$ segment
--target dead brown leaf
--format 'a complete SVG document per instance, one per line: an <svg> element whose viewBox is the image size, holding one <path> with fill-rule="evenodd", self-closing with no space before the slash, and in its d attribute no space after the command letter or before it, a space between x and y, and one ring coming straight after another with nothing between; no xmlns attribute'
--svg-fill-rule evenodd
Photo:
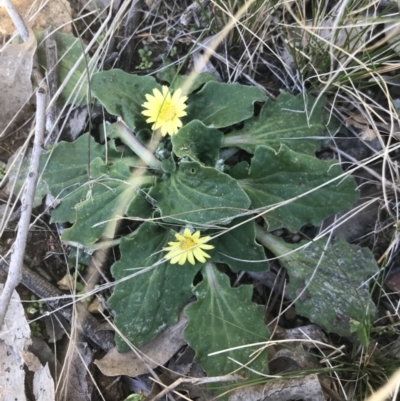
<svg viewBox="0 0 400 401"><path fill-rule="evenodd" d="M26 350L21 350L20 352L23 359L29 371L35 372L42 366L38 357L31 352Z"/></svg>
<svg viewBox="0 0 400 401"><path fill-rule="evenodd" d="M362 115L357 113L348 113L350 114L348 118L346 120L346 125L348 126L352 126L361 130L358 134L358 135L361 139L366 141L370 141L374 140L377 136L377 134L374 129L370 128L370 124L369 123Z"/></svg>
<svg viewBox="0 0 400 401"><path fill-rule="evenodd" d="M58 28L63 32L68 33L72 33L72 28L70 23L71 19L71 8L70 3L66 0L45 0L32 2L31 0L13 0L13 4L28 23L33 30L44 30L49 27ZM5 8L0 1L0 35L11 35L15 31L15 27L8 14Z"/></svg>
<svg viewBox="0 0 400 401"><path fill-rule="evenodd" d="M0 104L2 105L0 109L0 134L12 120L16 124L20 120L26 118L21 111L27 109L29 105L29 101L32 95L31 73L32 73L33 58L37 45L35 36L31 33L28 42L20 44L8 44L0 50ZM18 114L18 121L14 117Z"/></svg>
<svg viewBox="0 0 400 401"><path fill-rule="evenodd" d="M44 366L40 366L38 370L35 372L33 380L33 391L36 401L55 401L55 395L54 382L49 370L48 363Z"/></svg>
<svg viewBox="0 0 400 401"><path fill-rule="evenodd" d="M20 384L25 382L25 371L21 367L24 363L20 351L26 349L31 342L30 337L30 329L26 319L19 295L14 291L6 314L4 324L0 330L0 359L1 363L0 376L0 399L3 401L13 401L17 399L22 401L26 400L25 391L24 386ZM4 286L0 285L0 294Z"/></svg>
<svg viewBox="0 0 400 401"><path fill-rule="evenodd" d="M122 354L115 348L108 352L104 359L94 361L104 375L111 376L125 375L133 377L143 374L148 373L147 363L152 368L163 365L186 343L183 339L182 334L187 322L186 317L181 317L177 324L169 327L162 332L153 340L139 348L139 352L143 356L140 358L132 351Z"/></svg>
<svg viewBox="0 0 400 401"><path fill-rule="evenodd" d="M69 290L73 290L73 289L75 285L75 281L74 277L70 274L66 274L62 279L57 282L58 287L62 290L68 291Z"/></svg>

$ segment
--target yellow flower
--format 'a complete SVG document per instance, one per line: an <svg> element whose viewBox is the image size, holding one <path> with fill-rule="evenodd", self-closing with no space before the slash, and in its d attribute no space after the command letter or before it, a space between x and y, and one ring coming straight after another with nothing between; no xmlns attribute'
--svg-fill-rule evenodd
<svg viewBox="0 0 400 401"><path fill-rule="evenodd" d="M185 103L187 99L187 96L181 96L181 89L177 89L172 96L167 86L162 86L162 94L157 88L153 89L153 95L149 94L145 95L147 101L142 105L146 110L142 111L142 115L149 117L146 121L148 123L154 123L151 128L154 130L161 128L161 133L164 137L167 134L172 135L176 134L182 125L180 118L187 115L185 111L187 106Z"/></svg>
<svg viewBox="0 0 400 401"><path fill-rule="evenodd" d="M185 228L183 235L176 233L175 236L178 241L176 242L169 242L169 246L162 249L166 251L169 251L165 258L171 261L171 264L179 263L179 265L183 265L188 260L193 266L196 262L195 259L202 263L206 263L206 259L211 257L202 249L213 249L214 246L204 244L210 240L211 236L200 237L200 230L192 234L189 228Z"/></svg>

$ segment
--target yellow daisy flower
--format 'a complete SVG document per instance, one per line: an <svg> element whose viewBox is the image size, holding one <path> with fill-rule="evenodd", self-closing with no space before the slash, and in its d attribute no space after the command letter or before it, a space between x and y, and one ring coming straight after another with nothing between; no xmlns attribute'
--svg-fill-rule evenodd
<svg viewBox="0 0 400 401"><path fill-rule="evenodd" d="M210 236L200 237L200 230L192 234L189 228L185 228L183 235L176 233L175 236L178 241L176 242L169 242L169 246L162 249L169 252L164 257L169 260L171 264L179 263L179 265L183 265L187 260L194 266L196 262L195 259L202 263L206 263L206 259L211 257L202 249L213 249L214 246L204 244L212 238Z"/></svg>
<svg viewBox="0 0 400 401"><path fill-rule="evenodd" d="M162 86L162 94L157 88L153 89L153 95L149 94L145 95L147 101L142 105L146 110L142 111L142 115L149 117L146 121L148 123L154 123L151 128L154 130L161 128L161 133L164 137L167 134L172 135L176 134L182 125L180 118L187 115L186 110L187 106L185 103L188 97L181 95L181 89L177 89L172 96L167 86Z"/></svg>

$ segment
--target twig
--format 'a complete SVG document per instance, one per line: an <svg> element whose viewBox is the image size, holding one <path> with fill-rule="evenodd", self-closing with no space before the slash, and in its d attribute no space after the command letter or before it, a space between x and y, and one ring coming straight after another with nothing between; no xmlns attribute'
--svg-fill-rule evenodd
<svg viewBox="0 0 400 401"><path fill-rule="evenodd" d="M25 23L25 22L17 10L12 3L11 0L3 0L3 5L6 9L10 17L17 29L24 42L28 41L30 36L30 32L29 29Z"/></svg>
<svg viewBox="0 0 400 401"><path fill-rule="evenodd" d="M234 381L243 380L245 377L235 374L230 374L223 376L210 377L196 378L180 378L178 379L170 385L165 387L164 383L156 382L166 388L158 394L153 398L153 401L156 401L160 399L178 386L183 383L189 383L194 385L198 385L210 383L224 382L229 381ZM155 381L155 380L150 377L151 380Z"/></svg>
<svg viewBox="0 0 400 401"><path fill-rule="evenodd" d="M138 28L143 12L143 0L132 0L131 5L126 17L124 33L124 39L126 42L123 47L121 51L121 55L120 60L121 64L120 68L128 70L132 69L132 65L133 53L134 53L136 40L135 39L135 33L137 32Z"/></svg>
<svg viewBox="0 0 400 401"><path fill-rule="evenodd" d="M47 87L40 73L38 66L37 54L33 60L33 73L37 82L38 86L36 93L36 104L37 102L35 134L32 153L29 170L25 183L25 190L22 198L21 207L21 214L16 239L12 247L9 271L7 279L0 300L0 328L2 327L7 309L13 292L20 280L23 258L25 251L34 197L38 180L40 157L42 153L45 128L45 121L47 98ZM10 0L4 0L4 4L19 33L25 42L34 39L33 32L28 28L23 19L15 8Z"/></svg>
<svg viewBox="0 0 400 401"><path fill-rule="evenodd" d="M13 292L20 281L21 275L21 271L25 250L34 198L39 172L40 159L43 149L43 142L45 126L45 118L47 90L42 86L38 88L36 95L37 105L35 135L29 171L26 180L26 186L22 201L21 214L16 239L11 251L10 267L6 283L5 283L3 292L0 298L0 327L2 327L7 309Z"/></svg>
<svg viewBox="0 0 400 401"><path fill-rule="evenodd" d="M54 286L38 274L25 266L22 266L21 273L21 283L39 298L44 299L49 308L60 314L71 323L73 319L73 311L70 298L66 299L63 292ZM101 327L101 322L88 312L85 306L78 302L75 306L80 328L87 339L94 343L98 348L107 352L115 346L113 332L112 332ZM9 269L5 261L0 261L0 269L8 273Z"/></svg>

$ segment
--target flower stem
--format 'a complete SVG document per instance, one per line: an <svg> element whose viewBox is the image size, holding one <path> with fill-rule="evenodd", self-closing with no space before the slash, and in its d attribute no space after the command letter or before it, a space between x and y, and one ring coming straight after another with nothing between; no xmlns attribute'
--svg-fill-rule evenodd
<svg viewBox="0 0 400 401"><path fill-rule="evenodd" d="M267 230L263 228L258 224L255 224L256 234L256 238L261 244L272 252L277 256L284 255L292 250L291 246L283 241L279 238L267 232Z"/></svg>
<svg viewBox="0 0 400 401"><path fill-rule="evenodd" d="M236 147L241 144L249 144L251 143L248 138L247 138L242 134L231 133L231 134L224 135L222 140L221 147L223 148Z"/></svg>
<svg viewBox="0 0 400 401"><path fill-rule="evenodd" d="M221 150L219 155L219 159L222 159L224 162L239 151L240 149L236 147L229 147Z"/></svg>
<svg viewBox="0 0 400 401"><path fill-rule="evenodd" d="M161 163L146 147L141 144L133 133L126 126L122 121L118 121L114 126L118 136L122 142L126 145L149 167L157 170L161 169Z"/></svg>

